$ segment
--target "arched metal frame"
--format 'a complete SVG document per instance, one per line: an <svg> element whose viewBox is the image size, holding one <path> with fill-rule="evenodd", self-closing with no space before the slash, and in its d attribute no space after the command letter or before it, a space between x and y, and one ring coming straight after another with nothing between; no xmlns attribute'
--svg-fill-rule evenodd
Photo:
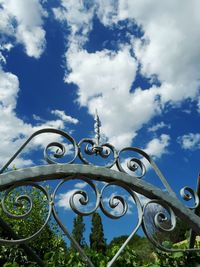
<svg viewBox="0 0 200 267"><path fill-rule="evenodd" d="M63 131L55 129L43 129L36 132L30 137L2 168L0 172L0 191L4 192L1 202L2 208L4 212L9 218L18 219L22 219L28 217L33 205L30 195L21 195L17 197L16 203L20 203L21 199L29 204L29 209L21 215L12 214L5 205L5 201L10 192L15 189L26 186L37 188L44 194L48 204L48 211L46 219L40 229L30 236L25 238L20 238L13 234L11 239L2 239L0 236L0 244L23 244L32 240L38 236L42 231L52 215L64 233L70 240L90 267L94 266L83 250L66 228L59 218L54 205L57 191L61 186L71 180L78 178L88 184L95 195L96 202L92 210L84 212L77 207L74 200L74 196L79 196L80 205L87 205L88 201L88 193L84 190L76 190L70 199L70 206L74 212L83 216L87 216L93 214L98 208L107 216L113 219L119 219L127 213L128 207L127 201L120 195L111 196L109 203L110 208L115 209L120 203L122 207L121 214L117 215L111 212L104 206L103 197L104 190L109 186L116 185L124 189L132 197L138 212L138 218L135 228L115 256L108 263L107 267L111 267L125 247L140 227L142 227L148 239L159 249L167 252L184 251L200 251L194 247L194 240L196 235L200 235L200 220L198 215L199 203L198 193L188 187L184 187L180 192L183 199L187 201L193 199L195 203L193 207L184 206L178 198L151 157L142 150L135 147L127 147L118 152L110 143L101 144L99 128L100 123L97 115L95 129L96 135L94 139L83 139L78 143L67 133ZM148 230L144 215L148 207L153 204L163 207L154 214L153 222L155 227L158 231L167 232L174 231L176 224L176 216L186 222L191 229L191 240L188 248L183 250L179 249L169 249L160 244ZM11 171L6 171L14 160L35 137L45 133L49 133L56 134L56 137L61 137L63 142L53 141L44 148L44 158L49 165L38 166ZM166 189L163 190L147 182L142 179L146 173L145 162L148 162ZM63 143L66 139L73 147L73 156L71 160L65 163L57 163L57 160L64 157L66 153L66 147ZM60 181L51 196L41 184L40 181L56 180ZM97 161L94 167L87 157L94 157L108 162L103 166L98 166ZM104 187L100 190L96 187L95 181L101 181L106 183ZM134 153L134 157L124 159L122 156L124 152ZM148 201L141 203L138 193L146 197ZM4 222L0 218L0 222L3 226ZM76 160L82 163L76 164ZM166 221L170 222L166 225Z"/></svg>

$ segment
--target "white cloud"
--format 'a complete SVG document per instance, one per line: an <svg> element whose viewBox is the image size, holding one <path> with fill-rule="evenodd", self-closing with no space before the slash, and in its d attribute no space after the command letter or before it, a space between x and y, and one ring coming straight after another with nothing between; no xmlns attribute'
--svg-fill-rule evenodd
<svg viewBox="0 0 200 267"><path fill-rule="evenodd" d="M87 105L90 100L95 97L106 93L110 90L113 96L117 93L123 92L130 88L137 69L137 64L134 58L130 54L128 47L124 47L122 50L117 53L106 50L100 52L92 53L88 53L86 50L70 49L67 54L67 62L72 72L66 77L66 81L75 83L79 85L79 92L78 90L79 101L81 105Z"/></svg>
<svg viewBox="0 0 200 267"><path fill-rule="evenodd" d="M89 11L85 6L83 1L65 0L61 0L61 6L53 9L54 14L56 19L63 22L67 21L67 23L70 28L71 32L71 36L68 36L70 42L75 43L80 45L87 41L88 37L88 34L92 28L92 20L94 12L94 7L92 2L91 0Z"/></svg>
<svg viewBox="0 0 200 267"><path fill-rule="evenodd" d="M10 110L14 109L16 106L17 95L19 90L19 82L17 77L11 73L6 73L0 70L0 104L1 108L4 108Z"/></svg>
<svg viewBox="0 0 200 267"><path fill-rule="evenodd" d="M151 132L155 132L160 129L165 128L166 128L170 129L171 127L172 126L165 124L162 120L161 122L154 125L148 128L148 131Z"/></svg>
<svg viewBox="0 0 200 267"><path fill-rule="evenodd" d="M138 130L155 116L162 114L162 110L170 103L176 105L189 98L195 101L199 93L199 80L200 58L198 43L200 43L200 35L199 31L200 19L198 12L200 6L200 2L195 0L189 1L172 1L147 0L91 1L87 8L83 1L79 1L73 6L73 1L62 0L62 7L54 10L56 16L67 22L71 29L66 57L67 68L71 71L66 77L66 82L74 82L78 87L78 101L81 106L86 106L90 114L94 114L94 109L97 108L102 122L102 132L119 148L125 145L130 145ZM134 21L142 28L144 35L141 39L132 36L129 31L130 42L125 44L119 42L118 52L113 52L105 50L89 53L83 47L93 27L93 19L96 15L106 27L119 26L117 22L125 20ZM158 77L161 83L146 90L136 88L134 92L130 92L131 86L135 79L139 63L141 73L146 77ZM131 48L135 52L135 58L130 52Z"/></svg>
<svg viewBox="0 0 200 267"><path fill-rule="evenodd" d="M66 210L71 210L70 201L70 199L76 191L80 189L80 191L87 186L87 183L83 182L78 182L74 185L75 189L70 190L64 193L60 193L57 198L57 203L58 207L63 208ZM82 196L81 194L76 194L74 198L74 202L76 207L81 209L82 211L83 209L83 205L81 205L80 201L79 201ZM88 203L87 208L93 205L93 200L92 202L90 201L92 203Z"/></svg>
<svg viewBox="0 0 200 267"><path fill-rule="evenodd" d="M78 119L77 119L65 114L65 112L60 110L52 110L51 113L55 115L61 119L63 121L68 123L77 124L79 122Z"/></svg>
<svg viewBox="0 0 200 267"><path fill-rule="evenodd" d="M87 186L87 183L83 182L79 182L75 184L75 188L83 189L84 188Z"/></svg>
<svg viewBox="0 0 200 267"><path fill-rule="evenodd" d="M33 119L36 121L44 121L44 119L43 119L39 116L35 114L33 114Z"/></svg>
<svg viewBox="0 0 200 267"><path fill-rule="evenodd" d="M145 149L144 149L146 153L157 158L160 158L164 153L168 153L167 152L166 148L169 146L170 138L170 136L165 134L163 134L159 137L161 138L155 138L150 141L147 145Z"/></svg>
<svg viewBox="0 0 200 267"><path fill-rule="evenodd" d="M57 203L58 207L63 208L66 210L70 210L71 209L70 204L70 199L72 196L77 190L78 189L73 189L75 190L71 190L65 193L61 193L58 195L58 199ZM80 207L80 203L79 200L80 196L76 195L76 197L74 199L76 207Z"/></svg>
<svg viewBox="0 0 200 267"><path fill-rule="evenodd" d="M177 139L183 149L188 150L195 150L200 149L200 134L198 133L191 133L178 137L178 139Z"/></svg>
<svg viewBox="0 0 200 267"><path fill-rule="evenodd" d="M155 87L150 90L142 90L139 88L132 93L129 91L137 71L138 65L135 59L130 55L129 47L125 46L117 52L113 52L106 50L94 53L89 53L85 50L69 49L66 55L68 64L72 71L66 77L66 81L75 83L79 86L78 93L78 100L81 106L87 106L89 110L90 114L94 114L97 107L102 123L102 133L105 134L114 145L119 148L131 144L132 138L136 135L136 131L145 123L149 121L155 114L160 112L159 100L157 98L157 88Z"/></svg>
<svg viewBox="0 0 200 267"><path fill-rule="evenodd" d="M24 44L27 55L31 57L39 58L42 53L44 50L46 44L45 41L45 31L40 27L34 27L30 30L25 26L24 25L20 25L19 27L18 25L17 31L16 38L17 36L17 41Z"/></svg>
<svg viewBox="0 0 200 267"><path fill-rule="evenodd" d="M2 34L9 36L14 37L17 42L23 44L25 48L26 54L32 57L39 58L44 50L45 46L45 32L43 28L43 17L47 16L46 11L42 7L39 0L17 0L19 1L11 0L0 0L1 7L0 10L0 29Z"/></svg>
<svg viewBox="0 0 200 267"><path fill-rule="evenodd" d="M64 129L65 125L64 121L60 119L46 121L42 121L40 124L36 125L25 123L22 119L18 118L15 112L17 101L18 94L19 90L19 82L17 76L11 73L0 70L0 119L1 123L0 128L1 150L0 165L5 164L18 149L27 138L34 132L42 128L49 128ZM59 141L63 140L58 135L52 134L48 135L46 134L42 134L33 140L29 149L34 149L38 147L44 147L51 142L55 141ZM33 162L28 159L24 159L22 155L14 163L18 168L23 166L32 165ZM69 154L71 153L72 145L66 145L66 153Z"/></svg>
<svg viewBox="0 0 200 267"><path fill-rule="evenodd" d="M134 44L136 55L142 66L142 73L148 76L156 74L162 83L160 90L160 94L163 102L171 101L174 103L181 101L189 97L193 98L198 94L200 58L199 51L197 44L200 40L199 28L200 20L197 10L199 10L200 6L199 1L194 0L189 2L185 1L172 1L162 2L157 0L145 1L138 0L134 1L127 1L121 0L119 3L119 8L118 19L122 19L131 18L135 19L138 24L141 25L144 31L144 39L148 40L148 42L143 42L139 40ZM186 18L191 18L188 20L184 19ZM181 9L179 8L181 3Z"/></svg>

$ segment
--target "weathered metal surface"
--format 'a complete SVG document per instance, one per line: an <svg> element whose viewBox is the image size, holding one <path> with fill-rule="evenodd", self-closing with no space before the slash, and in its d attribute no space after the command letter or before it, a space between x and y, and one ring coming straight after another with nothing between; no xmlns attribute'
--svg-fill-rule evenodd
<svg viewBox="0 0 200 267"><path fill-rule="evenodd" d="M195 231L191 230L190 232L189 247L190 248L194 248L195 244L195 242L197 234ZM200 198L200 175L199 173L197 180L197 189L196 191L198 192L196 192L199 198ZM197 205L197 206L194 212L195 212L195 213L198 217L200 214L200 205Z"/></svg>
<svg viewBox="0 0 200 267"><path fill-rule="evenodd" d="M200 235L200 221L199 217L193 211L186 207L176 198L168 193L144 181L139 179L135 179L131 176L125 173L121 173L117 171L108 169L103 167L99 167L84 165L73 164L69 165L61 164L56 164L54 165L33 167L9 172L0 175L0 190L2 190L8 186L17 182L24 181L33 181L37 182L47 180L57 179L61 179L68 176L76 178L79 177L86 177L92 180L104 181L109 183L113 181L119 181L129 185L132 190L145 196L150 199L159 199L163 201L170 206L179 217L187 222L196 233Z"/></svg>
<svg viewBox="0 0 200 267"><path fill-rule="evenodd" d="M16 189L24 186L35 187L45 195L48 205L48 211L46 219L44 223L38 231L32 235L23 239L16 238L9 240L0 239L0 243L5 244L20 244L30 241L38 236L48 222L51 215L53 215L58 224L76 248L88 266L94 267L93 264L59 218L54 205L58 189L64 185L69 181L77 178L85 182L94 193L95 197L95 204L91 210L87 211L80 210L75 204L74 197L78 195L80 204L87 205L89 201L88 193L83 190L76 190L70 198L70 204L71 208L74 212L83 216L92 215L98 208L107 216L112 219L119 219L127 213L128 207L128 203L122 196L118 195L111 196L109 200L109 207L114 210L120 202L122 208L121 213L117 215L108 210L104 205L103 196L104 191L109 187L115 185L124 189L131 197L137 209L138 216L136 225L131 234L107 266L111 267L125 247L139 228L142 227L146 235L153 244L159 249L170 252L177 251L196 251L199 249L193 248L194 244L193 236L190 243L189 248L184 250L178 249L169 249L160 244L148 230L148 226L145 220L145 212L151 204L162 207L154 216L153 220L155 228L163 232L170 232L174 230L176 225L176 216L185 221L192 230L192 236L194 232L200 235L200 228L199 207L199 194L195 193L190 187L184 187L181 191L181 196L185 201L194 200L194 207L186 207L178 198L158 167L150 156L144 151L136 147L127 147L117 152L114 146L108 143L101 143L100 132L100 121L98 115L96 115L94 129L96 134L94 139L84 138L78 144L68 133L54 129L42 129L33 134L19 149L3 167L0 171L0 190L4 195L1 200L2 209L8 217L15 219L22 219L27 217L31 211L32 207L32 201L30 196L26 195L21 195L16 198L15 202L22 200L26 200L30 207L28 211L21 215L16 215L9 211L4 204L5 200L9 193ZM35 137L45 133L50 133L60 137L63 141L67 140L73 147L73 156L63 164L57 163L57 160L66 156L66 146L56 140L47 145L44 150L44 158L49 165L39 166L5 172L10 165L14 160ZM143 180L146 173L146 162L148 162L157 176L165 187L163 190ZM46 189L41 186L40 181L57 180L58 184L51 196ZM100 181L106 183L100 191L94 181ZM147 198L146 203L141 203L140 198L137 193L141 194ZM125 152L134 154L132 157L124 158ZM92 158L99 159L92 165ZM99 163L100 160L106 163L103 167ZM162 223L167 221L169 222L169 227ZM75 164L77 160L83 164ZM53 156L50 152L54 148Z"/></svg>

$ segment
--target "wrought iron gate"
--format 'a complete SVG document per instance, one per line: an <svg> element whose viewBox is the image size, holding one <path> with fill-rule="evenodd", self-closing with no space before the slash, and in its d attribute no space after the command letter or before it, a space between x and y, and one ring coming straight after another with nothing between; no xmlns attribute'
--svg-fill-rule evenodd
<svg viewBox="0 0 200 267"><path fill-rule="evenodd" d="M30 195L22 194L17 196L14 204L20 206L20 201L27 201L29 208L20 214L13 214L6 205L6 199L13 190L26 186L36 188L41 191L44 195L47 202L48 210L45 222L34 234L25 238L21 238L14 233L12 229L4 220L0 218L0 224L10 235L10 239L0 239L0 244L22 244L25 251L30 254L39 265L44 265L38 257L31 249L28 245L28 242L36 238L43 230L52 215L64 233L74 245L88 266L94 266L83 250L70 233L60 219L54 205L56 197L57 191L69 181L77 178L87 183L90 188L94 193L95 197L95 204L92 210L82 211L76 204L74 200L75 196L79 196L79 201L80 205L87 205L89 202L88 193L84 190L76 190L70 199L70 204L71 208L74 212L83 216L91 215L99 209L107 216L113 219L119 219L127 213L129 205L123 196L117 195L110 196L109 205L111 210L116 208L120 203L121 207L121 214L116 214L106 208L103 196L105 190L110 186L117 186L123 188L131 197L137 209L138 214L137 223L133 231L114 257L110 261L107 266L112 266L120 254L139 228L142 227L147 238L159 249L167 252L182 251L199 251L199 249L194 247L195 236L200 234L199 203L199 186L197 192L188 187L184 187L181 191L181 197L186 201L193 200L194 204L192 208L184 205L176 195L151 157L142 150L135 147L127 147L118 151L110 143L100 143L100 124L98 116L96 116L95 129L96 135L94 139L83 139L78 143L67 133L63 131L55 129L43 129L36 132L31 136L2 168L0 172L0 189L2 194L1 203L3 212L10 218L14 220L27 218L32 210L32 201ZM19 154L23 152L27 145L36 137L46 133L51 133L65 141L71 142L70 148L73 149L73 156L71 160L65 163L57 163L57 160L64 157L66 153L66 146L62 143L57 141L49 143L44 150L44 159L49 164L45 165L9 171L8 169ZM145 218L145 211L153 204L155 208L152 220L155 228L159 231L166 232L170 232L175 229L177 217L186 222L191 229L191 234L188 248L183 250L177 249L170 249L157 241L154 235L148 228L148 224ZM164 190L142 179L146 174L146 164L149 164L164 186ZM47 180L57 180L58 183L52 195L40 183ZM124 152L132 153L135 155L125 160ZM99 159L107 162L105 166L99 166ZM103 183L103 187L99 189L95 181ZM145 202L141 201L141 195L145 197ZM94 164L89 160L95 158ZM53 153L52 148L56 148Z"/></svg>

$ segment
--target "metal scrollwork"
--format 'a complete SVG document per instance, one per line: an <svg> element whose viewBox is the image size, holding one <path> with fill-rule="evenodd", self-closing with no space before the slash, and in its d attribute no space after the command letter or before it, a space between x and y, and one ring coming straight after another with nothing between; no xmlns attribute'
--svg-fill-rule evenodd
<svg viewBox="0 0 200 267"><path fill-rule="evenodd" d="M94 184L94 183L87 179L83 177L80 179L85 182L92 190L95 194L96 199L94 207L92 210L88 211L84 211L79 209L81 208L77 206L77 202L82 206L86 206L89 202L89 198L88 193L84 190L76 189L70 197L69 202L70 206L75 213L84 216L89 215L95 212L99 205L100 199L100 194L97 188ZM69 181L74 179L74 177L67 177L59 183L57 187L55 189L53 195L53 200L55 203L55 198L57 193L60 188L61 187L65 185L65 183ZM78 197L78 201L75 202L75 197Z"/></svg>
<svg viewBox="0 0 200 267"><path fill-rule="evenodd" d="M142 206L138 196L130 187L123 183L119 182L113 182L106 185L102 188L101 194L101 198L100 207L104 214L108 217L112 219L118 219L122 217L127 213L129 204L130 204L130 200L128 201L123 197L125 196L117 195L112 195L109 200L109 205L111 209L115 209L120 203L122 206L120 214L116 214L109 211L105 208L103 194L106 189L111 186L116 186L124 189L131 197L136 206L138 212L137 223L136 225L129 236L112 259L110 261L107 266L107 267L111 267L115 262L122 252L126 246L135 234L141 225L142 221L143 213Z"/></svg>
<svg viewBox="0 0 200 267"><path fill-rule="evenodd" d="M174 252L192 252L199 251L200 249L198 248L190 248L192 247L184 248L176 248L176 246L172 246L172 243L170 248L165 246L165 239L164 242L158 241L156 237L156 233L163 233L165 238L167 237L167 234L172 233L176 230L177 218L172 208L163 201L161 200L151 200L145 204L143 209L144 213L142 225L144 233L153 245L159 249L159 250L171 253ZM186 192L189 192L193 195L194 194L193 190L187 187L182 189L182 195L185 200L191 200L191 196ZM151 204L158 205L156 206L160 208L159 209L153 208L152 210L152 214L150 214L150 218L146 219L145 212L147 209ZM151 232L149 228L149 226L150 228L153 221L154 228Z"/></svg>
<svg viewBox="0 0 200 267"><path fill-rule="evenodd" d="M194 205L188 208L192 209L196 209L199 205L199 198L196 192L194 192L194 190L189 187L185 186L187 187L185 187L180 190L180 194L182 198L186 201L190 201L192 200L194 201Z"/></svg>
<svg viewBox="0 0 200 267"><path fill-rule="evenodd" d="M4 172L16 158L32 140L35 137L45 133L52 133L57 135L57 136L62 138L70 142L73 147L73 153L74 155L70 161L64 162L68 164L72 164L77 157L78 153L78 147L75 140L67 133L63 131L51 128L45 128L47 129L42 129L37 131L30 136L18 150L10 159L0 170L0 174ZM48 144L44 150L44 158L49 164L53 164L57 163L55 160L64 156L66 151L65 148L64 144L62 144L58 142L50 142L52 143ZM56 150L53 154L54 159L48 154L48 152L52 147L56 148Z"/></svg>
<svg viewBox="0 0 200 267"><path fill-rule="evenodd" d="M182 249L170 249L164 246L156 236L159 232L160 236L165 233L172 234L176 227L176 218L177 214L191 226L193 239L195 240L196 233L200 234L200 225L198 216L200 213L199 206L200 184L198 194L188 187L184 187L180 192L181 197L186 201L191 201L195 204L191 207L183 206L177 197L151 156L144 151L136 147L126 147L118 151L111 143L101 143L100 128L101 124L97 112L95 118L94 130L95 134L94 138L84 138L78 143L74 140L72 136L63 131L49 128L40 130L31 135L27 140L11 158L0 170L0 190L5 192L1 200L1 204L2 210L7 217L16 220L26 220L30 216L34 206L31 195L19 191L15 198L12 198L13 202L14 211L7 203L8 198L12 195L12 191L25 186L35 188L45 195L46 200L47 212L41 227L28 237L10 239L0 239L0 244L21 244L32 240L38 236L48 222L52 214L60 227L82 256L88 266L93 267L95 266L85 254L83 250L67 229L60 219L56 207L56 197L60 189L63 189L67 182L78 179L87 184L83 188L74 190L69 199L70 208L77 214L84 216L88 216L94 213L99 209L103 214L112 219L119 219L128 213L130 206L130 198L126 198L128 193L138 212L137 222L132 232L119 250L106 267L111 267L141 225L147 237L155 246L161 250L169 252L183 251ZM44 149L44 158L47 163L52 165L33 167L26 169L5 172L10 165L23 150L31 141L34 137L46 133L56 134L55 142L50 142ZM141 179L146 175L148 168L148 163L165 187L165 191ZM54 190L52 195L50 196L46 189L36 182L54 179L61 179ZM125 195L116 192L105 197L110 191L115 186L120 188L121 191L125 191ZM142 206L140 198L136 191L146 197L147 203ZM199 249L190 246L185 251L195 251ZM98 187L100 181L105 183L100 190ZM148 210L153 207L152 211L148 215ZM82 164L72 164L77 162Z"/></svg>
<svg viewBox="0 0 200 267"><path fill-rule="evenodd" d="M83 139L79 142L78 147L79 145L79 157L83 163L89 165L89 164L100 165L101 163L95 158L96 161L95 164L88 160L86 158L83 154L82 147L83 146L85 145L84 152L85 154L90 156L92 155L99 156L100 159L108 159L108 163L106 164L103 163L103 166L109 168L110 168L116 163L117 157L117 152L116 150L111 144L107 143L99 145L96 144L95 140L91 139Z"/></svg>
<svg viewBox="0 0 200 267"><path fill-rule="evenodd" d="M56 162L55 160L51 159L51 158L48 153L48 150L52 148L56 148L56 150L53 154L53 157L57 159L60 158L62 158L65 154L66 150L64 145L58 142L53 142L49 144L48 144L45 149L44 152L44 157L47 162L47 163L51 164L55 164Z"/></svg>
<svg viewBox="0 0 200 267"><path fill-rule="evenodd" d="M161 172L158 167L150 156L144 151L136 147L127 147L122 149L121 149L118 154L118 158L116 162L117 167L120 172L124 172L130 175L134 178L140 179L144 177L146 173L146 168L144 162L148 162L155 172L165 187L168 192L174 195L176 194L174 192L168 183L164 176ZM124 158L122 154L126 152L133 153L137 155L137 157L133 156L135 157ZM126 166L127 164L127 168L125 168Z"/></svg>
<svg viewBox="0 0 200 267"><path fill-rule="evenodd" d="M50 142L52 143L48 144L44 150L44 159L50 164L55 164L57 163L56 159L59 159L64 157L66 153L66 149L64 144L59 142ZM66 133L62 131L59 131L59 134L72 144L73 148L74 157L70 160L64 163L70 164L73 163L76 158L78 154L78 149L77 145L75 141L71 136ZM53 149L54 149L53 153L50 153L52 148Z"/></svg>
<svg viewBox="0 0 200 267"><path fill-rule="evenodd" d="M71 147L73 151L71 160L59 162L59 159L63 158L68 154L64 143L56 141L48 144L44 150L44 158L48 164L52 164L61 163L65 164L69 164L74 163L78 158L82 162L87 165L104 166L102 167L110 168L114 167L118 169L118 171L126 173L138 179L143 178L146 173L145 161L149 163L169 193L176 195L173 191L163 175L155 163L149 155L144 151L138 148L134 147L128 147L124 148L118 152L112 144L108 143L101 143L100 132L100 121L98 115L96 115L94 128L95 134L95 138L91 139L87 138L82 139L77 145L76 141L69 134L63 131L49 128L40 130L31 135L28 139L13 156L2 168L0 171L0 174L4 172L13 161L23 150L30 142L33 138L39 135L46 133L51 133L55 134L63 139L63 142L65 141L69 142ZM124 158L122 154L126 152L138 155L127 159ZM125 168L125 163L128 165Z"/></svg>
<svg viewBox="0 0 200 267"><path fill-rule="evenodd" d="M124 188L124 185L120 183L114 182L107 184L102 188L101 193L101 200L100 205L101 209L106 216L111 218L114 219L118 219L122 217L126 214L128 210L128 206L127 201L123 196L119 195L111 195L108 202L109 206L110 207L112 211L108 211L104 204L104 200L103 195L107 188L113 186L118 186ZM121 203L121 207L119 215L113 212ZM134 201L135 197L135 196L132 191L129 191ZM125 189L127 189L126 187Z"/></svg>
<svg viewBox="0 0 200 267"><path fill-rule="evenodd" d="M143 224L142 224L145 234L151 242L152 243L159 249L165 251L173 251L165 247L156 240L156 232L168 233L173 232L176 226L176 218L175 214L171 208L165 203L161 200L151 200L145 204L144 207L144 211ZM150 212L150 214L148 220L147 219L145 215L145 212L147 209L152 203L154 206ZM153 227L152 233L149 229L148 229L152 223L153 222L152 228ZM156 211L155 205L157 206L157 210Z"/></svg>
<svg viewBox="0 0 200 267"><path fill-rule="evenodd" d="M52 207L51 200L49 195L45 188L40 185L33 182L23 182L12 186L7 190L5 192L1 202L2 209L5 215L10 218L13 219L21 220L27 218L31 213L33 208L33 204L32 200L30 196L26 194L18 195L13 194L13 208L9 206L9 208L6 203L7 200L14 190L20 189L20 187L29 187L38 189L41 193L43 193L46 198L46 200L48 207L46 218L43 223L38 230L30 236L28 237L11 240L5 239L1 239L0 237L0 243L5 244L20 244L31 241L32 240L36 238L42 231L47 224L50 218ZM23 207L26 206L26 208Z"/></svg>
<svg viewBox="0 0 200 267"><path fill-rule="evenodd" d="M112 265L120 254L124 248L133 236L140 226L142 221L142 207L139 199L135 192L134 192L125 184L121 182L115 182L109 183L103 186L100 192L96 185L86 177L79 177L78 179L84 182L94 191L96 199L94 200L95 204L93 208L89 211L85 211L81 210L79 206L77 206L77 201L81 205L86 206L89 202L89 197L86 190L82 190L78 189L74 191L69 200L70 205L73 211L78 214L83 216L87 216L93 214L99 207L104 214L108 217L112 219L119 219L127 213L128 209L128 204L122 195L114 195L110 197L108 202L109 206L112 210L116 208L120 203L122 205L122 209L120 214L115 214L107 210L104 204L104 197L103 195L107 188L111 186L117 186L123 189L130 194L136 207L138 211L138 220L137 224L130 235L116 254L113 259L109 262L108 266L112 266ZM54 204L53 209L53 214L57 222L61 228L73 244L84 258L85 255L82 249L60 220ZM55 202L58 190L71 180L73 180L76 178L73 176L69 176L60 182L54 191L52 198ZM90 260L86 256L85 260L89 266L93 266ZM77 195L79 197L78 201L74 199Z"/></svg>
<svg viewBox="0 0 200 267"><path fill-rule="evenodd" d="M135 152L139 153L140 156L144 156L139 149L131 147L128 147L121 150L120 150L118 159L117 160L117 166L119 170L119 171L127 173L131 175L133 175L134 178L143 178L146 173L146 169L144 164L141 159L134 157L128 158L126 161L124 158L122 164L121 161L121 156L123 152ZM126 163L128 170L125 169L125 167L123 167L123 163L125 166L125 162Z"/></svg>

